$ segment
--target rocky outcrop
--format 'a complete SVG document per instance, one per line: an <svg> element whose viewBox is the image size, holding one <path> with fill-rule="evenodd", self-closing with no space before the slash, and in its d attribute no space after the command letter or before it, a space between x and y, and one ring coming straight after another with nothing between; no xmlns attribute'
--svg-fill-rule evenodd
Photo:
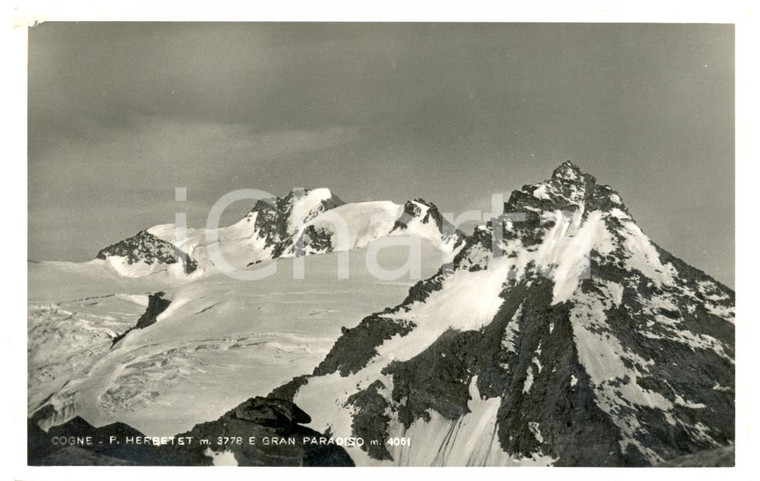
<svg viewBox="0 0 760 481"><path fill-rule="evenodd" d="M106 260L112 257L123 258L128 265L143 263L148 265L159 264L172 265L181 261L185 274L191 274L198 268L197 262L187 254L172 244L155 236L144 230L134 236L104 248L97 253L96 258Z"/></svg>
<svg viewBox="0 0 760 481"><path fill-rule="evenodd" d="M301 425L310 421L309 416L288 400L255 397L248 400L231 410L215 421L199 424L187 432L163 439L149 437L121 422L96 428L79 416L46 432L39 428L35 418L30 418L28 425L28 465L128 465L151 466L202 466L214 464L215 453L232 454L238 466L353 466L353 462L344 449L333 442L328 434L322 434Z"/></svg>
<svg viewBox="0 0 760 481"><path fill-rule="evenodd" d="M288 400L256 397L246 401L228 412L215 421L196 425L193 429L179 436L187 436L197 439L241 439L239 443L235 441L221 445L209 445L211 450L217 452L231 452L239 466L354 466L353 462L345 450L331 441L331 435L317 432L300 424L310 422L309 416Z"/></svg>
<svg viewBox="0 0 760 481"><path fill-rule="evenodd" d="M120 334L113 338L112 343L112 347L120 341L130 332L135 329L143 329L153 324L157 321L157 317L167 309L172 302L164 298L165 292L157 292L149 296L149 303L145 311L138 320L135 326Z"/></svg>
<svg viewBox="0 0 760 481"><path fill-rule="evenodd" d="M264 242L264 249L271 249L271 258L279 258L289 249L293 247L295 241L293 237L296 233L297 228L323 212L344 204L342 200L333 194L327 189L294 189L283 197L276 197L257 201L247 216L253 217L258 235Z"/></svg>
<svg viewBox="0 0 760 481"><path fill-rule="evenodd" d="M342 328L342 335L325 358L315 369L313 374L316 376L339 372L344 376L358 372L362 368L377 354L376 348L396 335L404 336L414 328L414 323L399 321L378 315L371 315L361 321L359 325L353 328Z"/></svg>

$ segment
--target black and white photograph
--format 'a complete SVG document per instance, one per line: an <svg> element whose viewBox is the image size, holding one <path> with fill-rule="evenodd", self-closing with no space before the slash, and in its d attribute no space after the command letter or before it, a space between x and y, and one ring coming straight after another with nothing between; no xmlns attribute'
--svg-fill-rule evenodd
<svg viewBox="0 0 760 481"><path fill-rule="evenodd" d="M26 433L27 466L443 467L735 467L737 438L737 323L752 321L736 314L736 25L729 23L388 21L64 21L30 23L27 48Z"/></svg>

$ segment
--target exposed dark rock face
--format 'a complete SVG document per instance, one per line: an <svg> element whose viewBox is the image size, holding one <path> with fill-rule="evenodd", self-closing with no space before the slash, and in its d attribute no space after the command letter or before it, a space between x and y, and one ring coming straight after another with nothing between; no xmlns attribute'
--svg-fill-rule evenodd
<svg viewBox="0 0 760 481"><path fill-rule="evenodd" d="M309 225L303 230L302 238L298 240L294 246L294 252L296 256L304 255L307 245L311 252L324 253L329 253L333 251L334 247L332 241L333 234L330 230L323 228L318 228L313 225Z"/></svg>
<svg viewBox="0 0 760 481"><path fill-rule="evenodd" d="M340 337L326 357L315 369L313 375L318 376L338 372L343 376L357 372L366 365L369 360L377 354L376 347L397 334L403 336L414 328L413 323L395 320L376 315L371 315L361 321L359 325L352 329L342 328L343 335Z"/></svg>
<svg viewBox="0 0 760 481"><path fill-rule="evenodd" d="M208 446L215 451L232 451L239 466L354 466L353 462L344 449L338 445L329 443L320 444L312 441L330 437L300 425L310 421L310 417L289 401L280 399L255 397L244 402L215 421L196 425L192 430L179 436L190 436L197 439L242 438L242 443L230 443L223 446L214 445ZM264 438L274 439L295 439L295 444L266 444ZM249 442L250 438L255 438L256 442Z"/></svg>
<svg viewBox="0 0 760 481"><path fill-rule="evenodd" d="M578 360L578 353L572 340L573 333L568 304L551 305L552 283L544 278L529 287L523 284L504 291L505 302L492 323L484 328L479 351L487 354L479 364L478 388L482 396L502 398L499 414L498 436L502 447L508 452L527 457L536 452L557 458L556 466L620 466L646 464L635 451L629 460L626 454L609 448L619 442L618 430L597 405L588 375ZM508 330L513 332L511 349L504 349L498 341L507 335ZM540 437L536 431L532 426L540 426Z"/></svg>
<svg viewBox="0 0 760 481"><path fill-rule="evenodd" d="M392 361L382 372L393 377L393 386L392 399L397 407L399 421L408 429L416 419L430 421L429 411L436 411L445 418L454 420L468 412L467 403L469 399L468 385L473 374L472 365L475 361L476 352L473 348L479 334L474 331L457 332L448 330L426 350L411 360L404 362Z"/></svg>
<svg viewBox="0 0 760 481"><path fill-rule="evenodd" d="M404 206L403 212L401 217L395 223L393 229L396 230L401 230L405 229L410 222L414 219L421 218L422 214L422 209L419 202L407 201Z"/></svg>
<svg viewBox="0 0 760 481"><path fill-rule="evenodd" d="M384 313L388 314L397 312L403 310L408 310L409 306L417 302L424 302L431 293L441 289L443 280L445 277L447 271L447 267L442 267L436 274L429 278L419 281L409 289L409 293L402 303L398 306L394 308L387 308Z"/></svg>
<svg viewBox="0 0 760 481"><path fill-rule="evenodd" d="M294 378L285 384L274 389L267 397L270 399L283 399L292 401L299 388L308 383L308 375L302 375Z"/></svg>
<svg viewBox="0 0 760 481"><path fill-rule="evenodd" d="M551 283L543 280L543 284L529 290L522 284L504 292L505 302L493 322L479 331L448 331L415 358L405 362L392 362L382 372L394 376L392 400L399 420L407 429L418 419L429 421L431 412L437 412L447 419L455 421L468 413L470 397L468 387L475 376L481 397L502 399L497 431L501 445L509 452L528 457L536 452L560 458L557 465L637 465L645 463L636 454L630 461L623 456L610 456L607 448L618 441L617 430L594 403L587 376L578 362L573 343L565 342L572 334L566 306L546 308L551 299ZM506 350L502 344L509 327L520 334L514 340L518 345L516 350ZM531 430L531 422L540 423L543 440L539 441ZM533 369L531 390L524 392L528 369ZM571 386L572 375L579 377L576 386ZM579 445L583 447L582 457L577 455ZM554 332L548 337L550 323ZM535 352L542 351L537 360Z"/></svg>
<svg viewBox="0 0 760 481"><path fill-rule="evenodd" d="M444 244L448 244L452 246L454 250L459 248L466 242L466 236L456 228L447 220L443 218L436 205L419 198L412 201L407 201L404 205L402 216L395 223L392 231L402 231L408 228L410 224L413 220L418 220L422 224L426 224L433 223L441 234L441 239Z"/></svg>
<svg viewBox="0 0 760 481"><path fill-rule="evenodd" d="M352 433L356 438L375 440L386 438L390 419L388 412L391 404L377 391L384 388L382 382L376 381L365 389L354 394L348 398L347 403L356 409L352 425ZM383 460L393 460L384 443L378 444L365 444L361 446L372 458Z"/></svg>
<svg viewBox="0 0 760 481"><path fill-rule="evenodd" d="M179 262L183 263L185 274L192 274L197 268L197 262L187 254L172 244L153 235L146 231L142 231L134 236L107 247L98 252L96 258L105 260L109 257L117 256L125 258L127 263L131 265L140 262L151 265L155 263L170 265Z"/></svg>
<svg viewBox="0 0 760 481"><path fill-rule="evenodd" d="M442 216L435 205L418 199L404 203L402 212L388 233L383 231L382 235L390 235L396 233L403 235L432 235L431 239L436 245L440 239L440 247L446 250L458 251L464 244L467 236L457 229ZM298 256L310 254L322 254L332 252L337 248L333 243L337 240L333 229L308 225L300 231L289 241L282 243L286 253ZM424 229L422 233L418 229L427 225L433 226L435 230ZM371 223L372 219L368 217L366 222Z"/></svg>
<svg viewBox="0 0 760 481"><path fill-rule="evenodd" d="M294 212L299 200L313 192L309 189L294 189L285 196L262 200L258 200L248 215L251 216L255 215L255 224L258 234L264 241L264 249L271 248L273 258L281 257L284 252L291 248L297 239L293 239L295 232L294 227L304 224L321 213L344 204L342 200L334 195L319 202L318 207L301 212ZM325 240L319 236L317 232L312 232L319 240L318 242L324 244ZM290 225L288 221L295 216L295 225Z"/></svg>
<svg viewBox="0 0 760 481"><path fill-rule="evenodd" d="M297 424L308 424L312 419L304 412L290 401L273 398L258 398L252 398L235 408L235 417L244 420L259 424L263 426L277 426Z"/></svg>
<svg viewBox="0 0 760 481"><path fill-rule="evenodd" d="M157 292L149 296L149 303L145 311L138 320L135 326L120 334L115 337L112 342L112 346L120 341L130 332L135 329L143 329L155 323L158 316L168 308L172 301L163 298L165 294L164 292Z"/></svg>

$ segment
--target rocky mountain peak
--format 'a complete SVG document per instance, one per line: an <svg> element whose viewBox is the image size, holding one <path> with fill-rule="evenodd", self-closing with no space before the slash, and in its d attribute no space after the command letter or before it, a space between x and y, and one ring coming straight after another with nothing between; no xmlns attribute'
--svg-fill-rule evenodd
<svg viewBox="0 0 760 481"><path fill-rule="evenodd" d="M282 214L288 213L300 203L307 202L321 207L320 211L328 210L341 205L345 203L328 188L293 188L287 194L282 197L271 197L257 200L248 215L258 212L278 212Z"/></svg>
<svg viewBox="0 0 760 481"><path fill-rule="evenodd" d="M344 202L327 188L306 189L302 188L293 188L286 196L258 200L246 217L249 219L255 216L255 225L267 248L272 248L273 256L278 257L292 245L292 237L300 226L324 212L344 204Z"/></svg>
<svg viewBox="0 0 760 481"><path fill-rule="evenodd" d="M433 225L442 237L443 241L457 247L464 243L464 235L456 229L456 227L443 217L436 205L420 198L415 198L414 200L408 201L404 204L403 213L395 223L393 230L403 230L409 227L412 222L418 222L423 225Z"/></svg>
<svg viewBox="0 0 760 481"><path fill-rule="evenodd" d="M552 173L552 179L562 183L582 182L589 179L593 182L595 182L594 177L589 174L583 173L579 167L571 161L567 160L558 166Z"/></svg>
<svg viewBox="0 0 760 481"><path fill-rule="evenodd" d="M536 184L525 185L519 190L513 191L504 208L504 213L522 213L535 218L539 217L543 212L563 211L572 212L581 208L586 212L597 210L608 211L616 207L628 215L628 211L619 195L610 186L598 184L594 176L583 172L577 165L568 160L564 162L554 170L550 179Z"/></svg>
<svg viewBox="0 0 760 481"><path fill-rule="evenodd" d="M131 237L111 245L99 251L96 256L97 259L106 260L110 258L122 258L126 264L130 265L142 262L149 265L157 263L171 265L181 261L185 274L190 274L197 269L197 261L173 244L157 237L146 230L144 230Z"/></svg>

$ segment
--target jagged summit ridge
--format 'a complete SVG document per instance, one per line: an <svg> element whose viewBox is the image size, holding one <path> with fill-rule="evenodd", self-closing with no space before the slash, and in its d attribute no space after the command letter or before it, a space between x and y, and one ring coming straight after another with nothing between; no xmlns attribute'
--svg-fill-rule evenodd
<svg viewBox="0 0 760 481"><path fill-rule="evenodd" d="M530 215L549 210L564 210L573 211L581 207L585 210L608 210L617 208L626 213L628 212L619 194L613 190L610 186L598 184L595 177L590 174L583 173L579 167L570 161L566 161L554 170L550 179L536 184L526 185L512 193L504 208L504 213L526 213Z"/></svg>
<svg viewBox="0 0 760 481"><path fill-rule="evenodd" d="M313 189L301 188L295 188L282 197L271 197L257 200L245 218L260 216L273 223L282 224L279 228L281 234L293 233L295 228L314 217L320 213L341 205L346 204L339 197L335 195L327 188L317 188Z"/></svg>
<svg viewBox="0 0 760 481"><path fill-rule="evenodd" d="M586 180L590 180L595 183L595 179L592 175L583 173L580 168L570 160L566 160L555 169L552 174L552 179L559 179L563 181L577 182Z"/></svg>
<svg viewBox="0 0 760 481"><path fill-rule="evenodd" d="M397 236L408 236L427 241L446 254L456 253L463 247L466 236L445 219L434 204L418 199L401 205L388 201L380 201L345 204L325 212L304 224L295 237L294 247L285 255L317 254L363 248L378 239Z"/></svg>
<svg viewBox="0 0 760 481"><path fill-rule="evenodd" d="M416 198L412 201L407 201L404 205L403 215L398 219L394 225L394 230L408 230L413 227L414 223L425 224L430 224L436 228L436 234L441 235L444 243L451 245L453 250L459 247L464 243L465 237L456 227L443 217L436 205L420 198Z"/></svg>

